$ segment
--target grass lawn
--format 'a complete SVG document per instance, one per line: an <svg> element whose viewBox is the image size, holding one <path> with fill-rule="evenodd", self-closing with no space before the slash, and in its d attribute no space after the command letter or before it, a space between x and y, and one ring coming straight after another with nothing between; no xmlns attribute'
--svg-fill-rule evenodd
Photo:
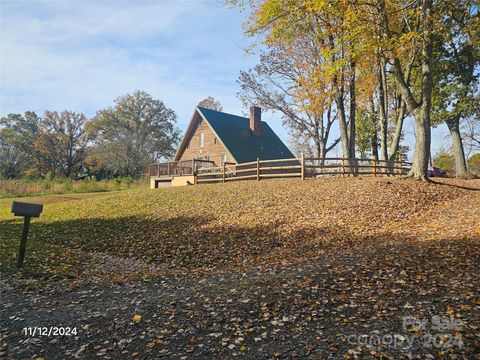
<svg viewBox="0 0 480 360"><path fill-rule="evenodd" d="M319 358L338 352L345 358L374 357L390 349L381 349L373 353L346 343L347 332L356 329L399 331L399 316L453 315L466 322L463 348L416 349L421 356L471 355L479 349L478 334L480 304L478 266L480 255L480 182L443 179L437 184L386 178L304 180L245 182L150 190L129 190L120 192L55 195L27 199L45 204L41 218L32 220L24 270L19 274L14 267L23 220L10 215L11 199L0 199L1 270L13 305L2 314L11 314L15 306L30 306L16 295L23 288L38 296L41 286L56 294L68 288L70 301L91 290L98 295L91 304L104 309L107 323L95 333L84 332L85 341L115 327L126 338L133 338L131 347L124 348L105 346L112 355L151 356L189 357L220 358L252 354L264 358L297 356ZM128 325L139 295L143 294L143 315L153 320L141 330ZM9 337L11 354L34 355L34 348L15 349L19 334ZM125 293L125 304L113 309L115 290ZM79 305L88 324L95 312L88 306ZM159 339L154 326L160 321L170 325ZM292 344L290 348L279 348L279 335ZM239 328L232 327L231 318L241 318ZM55 353L55 349L45 345L42 354ZM10 319L9 332L21 323ZM73 354L79 347L78 343L68 342ZM194 327L206 321L205 330ZM220 333L219 338L207 336L211 333ZM92 357L100 349L90 349ZM43 297L52 300L52 292Z"/></svg>
<svg viewBox="0 0 480 360"><path fill-rule="evenodd" d="M341 252L343 247L364 246L374 237L381 238L390 233L399 234L410 228L412 237L418 234L440 241L449 232L471 236L478 235L478 223L457 223L453 225L431 217L428 222L411 225L419 217L424 218L430 212L436 214L462 197L477 196L475 191L447 185L430 185L408 181L380 179L330 179L319 181L290 181L244 182L232 184L149 190L134 190L111 193L96 193L57 195L29 198L31 202L44 203L44 211L39 219L33 219L27 249L25 272L41 274L58 274L77 277L97 267L96 258L103 264L105 255L137 261L131 275L139 275L138 263L178 269L188 268L221 269L225 267L255 265L288 260L295 260L327 251ZM2 256L1 271L8 271L14 264L23 220L10 215L11 199L0 199L0 216ZM466 182L467 186L476 186L477 182ZM126 275L128 269L123 268L120 276ZM108 277L116 270L108 269Z"/></svg>

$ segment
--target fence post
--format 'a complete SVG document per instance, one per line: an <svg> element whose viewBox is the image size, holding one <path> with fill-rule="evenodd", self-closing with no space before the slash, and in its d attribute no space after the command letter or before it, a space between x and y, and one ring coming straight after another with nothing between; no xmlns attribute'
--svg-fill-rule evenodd
<svg viewBox="0 0 480 360"><path fill-rule="evenodd" d="M222 173L223 177L222 175L223 179L223 183L225 183L225 178L226 164L227 163L223 162L223 175Z"/></svg>
<svg viewBox="0 0 480 360"><path fill-rule="evenodd" d="M377 158L373 157L373 174L376 178L377 174L376 163L376 159Z"/></svg>
<svg viewBox="0 0 480 360"><path fill-rule="evenodd" d="M341 173L342 171L342 177L345 177L345 169L344 162L344 158L342 158L341 165L342 169Z"/></svg>
<svg viewBox="0 0 480 360"><path fill-rule="evenodd" d="M260 162L258 156L257 158L257 181L261 180L260 179Z"/></svg>
<svg viewBox="0 0 480 360"><path fill-rule="evenodd" d="M305 155L306 154L302 153L301 164L301 180L305 180Z"/></svg>

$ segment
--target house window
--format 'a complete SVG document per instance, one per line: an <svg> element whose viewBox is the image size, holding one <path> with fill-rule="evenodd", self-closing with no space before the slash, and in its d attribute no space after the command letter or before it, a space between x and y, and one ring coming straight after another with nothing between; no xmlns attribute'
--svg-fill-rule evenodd
<svg viewBox="0 0 480 360"><path fill-rule="evenodd" d="M225 154L224 153L221 157L221 162L223 163L227 162L227 155Z"/></svg>
<svg viewBox="0 0 480 360"><path fill-rule="evenodd" d="M203 135L205 135L203 132L199 134L199 145L200 147L204 147L205 136Z"/></svg>
<svg viewBox="0 0 480 360"><path fill-rule="evenodd" d="M217 139L218 138L214 137L213 142L215 144L217 144Z"/></svg>

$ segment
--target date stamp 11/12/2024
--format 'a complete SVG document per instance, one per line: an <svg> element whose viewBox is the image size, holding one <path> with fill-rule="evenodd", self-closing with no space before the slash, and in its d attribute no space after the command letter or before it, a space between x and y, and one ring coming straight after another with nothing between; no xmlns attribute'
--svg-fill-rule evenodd
<svg viewBox="0 0 480 360"><path fill-rule="evenodd" d="M38 336L43 336L47 337L56 336L76 336L78 333L77 327L50 326L48 327L25 327L21 330L22 335L33 337Z"/></svg>

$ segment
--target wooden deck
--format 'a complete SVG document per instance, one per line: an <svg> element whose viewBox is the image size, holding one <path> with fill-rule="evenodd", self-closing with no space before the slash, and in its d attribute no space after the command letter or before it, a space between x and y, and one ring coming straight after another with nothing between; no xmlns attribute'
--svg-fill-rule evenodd
<svg viewBox="0 0 480 360"><path fill-rule="evenodd" d="M255 180L281 178L298 178L304 179L334 176L392 176L405 175L411 167L411 163L398 160L393 162L384 160L356 158L352 159L340 158L328 158L322 159L301 157L303 158L294 158L270 160L259 160L252 162L237 164L227 162L218 167L213 161L201 160L188 160L150 165L150 176L160 179L170 180L176 176L186 176L191 175L195 176L195 184L224 182L240 180Z"/></svg>

